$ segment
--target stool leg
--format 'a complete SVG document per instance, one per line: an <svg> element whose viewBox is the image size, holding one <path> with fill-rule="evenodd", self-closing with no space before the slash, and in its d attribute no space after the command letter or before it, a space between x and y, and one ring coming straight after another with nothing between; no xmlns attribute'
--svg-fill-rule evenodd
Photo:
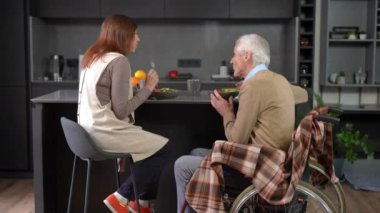
<svg viewBox="0 0 380 213"><path fill-rule="evenodd" d="M86 184L85 201L84 213L87 213L88 211L88 203L90 195L89 191L90 185L90 181L91 169L92 161L89 159L86 160L88 165L87 167Z"/></svg>
<svg viewBox="0 0 380 213"><path fill-rule="evenodd" d="M70 213L71 211L71 205L72 199L73 189L75 177L76 165L77 156L75 154L74 158L72 172L71 182L70 187L69 198L68 202L67 213Z"/></svg>
<svg viewBox="0 0 380 213"><path fill-rule="evenodd" d="M120 186L120 182L118 168L118 161L119 160L115 159L115 172L116 178L117 188L121 187Z"/></svg>
<svg viewBox="0 0 380 213"><path fill-rule="evenodd" d="M138 213L140 213L140 212L139 195L137 187L135 180L135 178L132 166L133 162L133 161L132 157L128 157L129 162L129 166L132 180L134 191L135 196L135 200L137 204L138 209Z"/></svg>

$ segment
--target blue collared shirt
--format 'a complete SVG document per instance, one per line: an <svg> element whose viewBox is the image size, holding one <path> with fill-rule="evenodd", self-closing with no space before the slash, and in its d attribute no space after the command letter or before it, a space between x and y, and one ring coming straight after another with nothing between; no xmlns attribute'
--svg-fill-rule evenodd
<svg viewBox="0 0 380 213"><path fill-rule="evenodd" d="M254 76L257 73L264 70L268 70L268 67L264 64L259 64L250 71L249 72L245 78L244 81L245 81L250 78Z"/></svg>

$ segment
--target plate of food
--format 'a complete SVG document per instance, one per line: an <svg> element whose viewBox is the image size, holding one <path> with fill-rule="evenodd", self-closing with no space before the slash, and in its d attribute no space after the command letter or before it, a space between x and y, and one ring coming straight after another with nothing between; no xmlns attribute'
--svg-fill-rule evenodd
<svg viewBox="0 0 380 213"><path fill-rule="evenodd" d="M177 97L178 95L178 90L166 87L164 88L157 88L152 91L151 97L155 98L159 100L164 99L172 99Z"/></svg>
<svg viewBox="0 0 380 213"><path fill-rule="evenodd" d="M230 87L232 88L222 88L216 89L219 94L225 99L228 100L231 95L234 99L239 93L239 89L235 87Z"/></svg>

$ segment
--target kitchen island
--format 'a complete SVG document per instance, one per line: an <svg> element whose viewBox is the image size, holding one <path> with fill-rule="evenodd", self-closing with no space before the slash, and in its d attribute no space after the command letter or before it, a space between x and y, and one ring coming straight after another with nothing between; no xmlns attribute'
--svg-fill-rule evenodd
<svg viewBox="0 0 380 213"><path fill-rule="evenodd" d="M162 100L148 100L135 111L136 124L147 130L164 136L170 139L175 151L171 157L172 161L165 167L161 180L155 209L158 213L163 212L167 213L176 212L176 201L175 182L173 174L173 161L181 155L188 154L194 147L210 147L216 139L225 139L221 116L211 107L209 91L203 91L198 95L193 96L184 91L180 91L177 98ZM78 90L59 90L30 100L33 104L32 114L33 126L32 130L33 138L33 153L35 200L35 206L36 212L66 212L73 159L73 155L66 143L60 123L60 117L64 116L76 121ZM108 212L102 201L106 196L116 190L112 171L113 167L112 161L98 162L94 165L94 170L90 194L90 207L89 212ZM80 174L76 183L73 200L73 212L81 212L83 207L85 180L84 171L87 167L83 161L79 167ZM128 174L123 174L124 179Z"/></svg>

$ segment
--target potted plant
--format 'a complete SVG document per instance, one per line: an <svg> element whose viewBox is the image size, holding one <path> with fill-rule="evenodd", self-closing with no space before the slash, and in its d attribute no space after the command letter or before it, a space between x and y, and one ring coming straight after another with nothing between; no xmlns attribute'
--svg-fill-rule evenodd
<svg viewBox="0 0 380 213"><path fill-rule="evenodd" d="M364 153L368 157L364 161L374 158L373 143L370 142L367 134L363 134L358 130L354 128L353 124L349 123L343 124L338 125L342 128L334 127L335 135L334 145L335 155L334 164L336 175L341 178L343 173L343 168L352 170L352 167L361 166L367 162L362 162L364 160L358 159L358 153ZM325 106L323 98L319 93L312 92L316 102L317 108ZM340 115L330 113L332 114L329 115L335 117ZM344 153L344 155L339 155L340 153ZM368 162L373 163L373 161L368 161ZM354 163L358 161L361 163ZM341 150L342 152L337 151Z"/></svg>
<svg viewBox="0 0 380 213"><path fill-rule="evenodd" d="M374 158L373 143L369 142L367 134L362 134L359 130L355 130L352 124L346 123L336 135L337 140L339 145L344 147L344 161L342 162L342 166L341 171L335 172L337 174L340 172L343 174L345 179L357 189L371 190L380 191L379 176L380 161L375 159ZM361 152L366 156L366 159L358 159L358 153Z"/></svg>
<svg viewBox="0 0 380 213"><path fill-rule="evenodd" d="M337 84L345 84L345 79L346 73L344 71L340 71L338 74L337 81L336 80Z"/></svg>
<svg viewBox="0 0 380 213"><path fill-rule="evenodd" d="M350 123L346 123L340 130L336 135L337 140L339 144L343 146L345 154L344 157L349 163L353 164L358 158L357 150L358 151L363 151L365 155L366 155L368 159L373 159L373 146L370 142L369 144L368 136L367 134L363 134L358 130L354 129L352 124Z"/></svg>
<svg viewBox="0 0 380 213"><path fill-rule="evenodd" d="M356 32L354 31L350 31L352 32L348 32L347 35L347 39L356 39L357 37Z"/></svg>

